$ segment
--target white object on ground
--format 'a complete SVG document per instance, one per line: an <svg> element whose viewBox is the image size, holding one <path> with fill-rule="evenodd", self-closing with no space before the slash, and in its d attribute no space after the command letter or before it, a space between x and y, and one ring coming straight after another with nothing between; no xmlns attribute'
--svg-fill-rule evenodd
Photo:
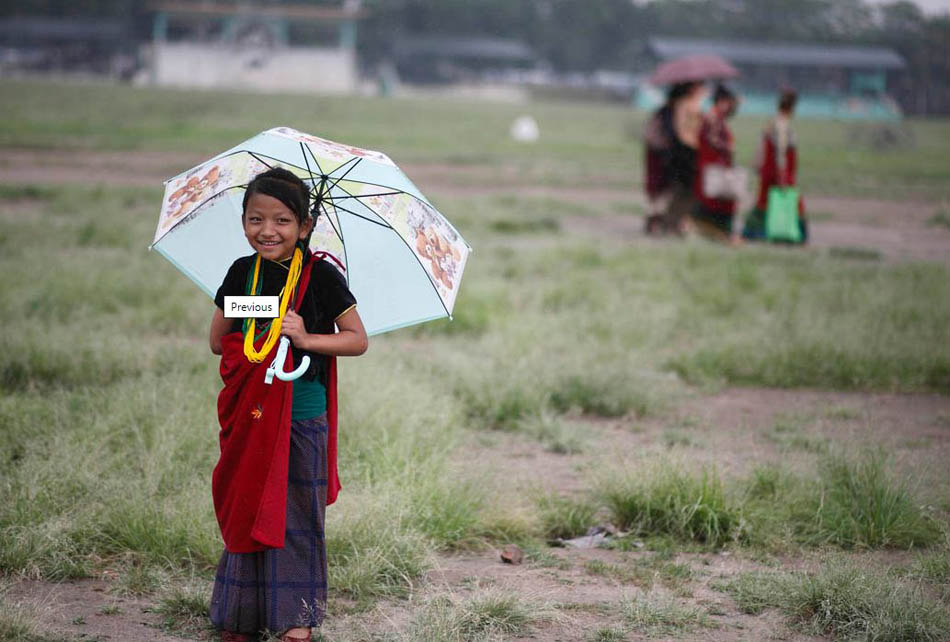
<svg viewBox="0 0 950 642"><path fill-rule="evenodd" d="M510 132L512 139L519 142L536 142L539 138L540 133L537 121L531 115L522 115L515 119L511 125Z"/></svg>

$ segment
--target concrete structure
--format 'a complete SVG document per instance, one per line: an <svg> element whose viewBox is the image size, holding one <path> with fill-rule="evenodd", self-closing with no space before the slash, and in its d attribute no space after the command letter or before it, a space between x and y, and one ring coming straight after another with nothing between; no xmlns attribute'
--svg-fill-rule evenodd
<svg viewBox="0 0 950 642"><path fill-rule="evenodd" d="M263 7L201 3L163 2L154 5L153 37L150 55L150 79L156 85L189 87L245 89L279 92L332 93L349 93L357 90L356 22L362 15L358 7L348 2L341 8L288 5Z"/></svg>

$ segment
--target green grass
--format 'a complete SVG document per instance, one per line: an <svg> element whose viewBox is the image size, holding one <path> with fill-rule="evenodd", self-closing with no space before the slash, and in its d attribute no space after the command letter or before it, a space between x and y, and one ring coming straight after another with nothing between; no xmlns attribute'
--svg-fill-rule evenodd
<svg viewBox="0 0 950 642"><path fill-rule="evenodd" d="M780 413L776 416L770 429L765 432L765 437L774 443L781 451L802 451L812 453L822 453L827 452L831 444L829 439L821 435L817 435L806 431L810 424L814 423L814 418L806 416L790 415Z"/></svg>
<svg viewBox="0 0 950 642"><path fill-rule="evenodd" d="M632 584L646 591L650 591L656 582L672 590L684 590L689 582L694 577L693 571L689 564L670 561L665 554L653 554L648 556L639 556L616 563L610 563L599 560L590 560L585 565L585 569L588 573L613 579L623 584Z"/></svg>
<svg viewBox="0 0 950 642"><path fill-rule="evenodd" d="M275 124L284 124L391 153L400 162L453 165L475 170L450 179L475 190L435 192L437 204L475 247L453 320L374 338L367 356L341 362L341 500L327 511L332 597L364 610L380 599L416 597L436 554L516 542L539 549L541 537L579 535L601 515L638 533L616 544L705 549L731 545L912 548L934 542L935 524L915 493L888 464L828 458L812 478L762 466L749 481L665 465L633 467L605 480L593 501L536 503L511 491L504 471L481 466L479 436L497 429L575 461L590 460L581 475L609 469L599 437L640 417L659 422L689 396L725 384L821 389L950 392L950 268L940 264L895 264L836 253L745 248L739 251L694 242L635 244L569 234L565 220L636 209L637 205L520 194L520 184L636 189L640 148L620 133L643 117L626 109L577 105L483 105L448 101L311 99L2 81L0 146L69 147L80 164L83 150L172 151L170 172ZM0 378L0 574L61 580L115 571L117 593L160 596L189 577L208 578L222 549L207 484L217 456L217 361L205 347L211 302L158 255L147 253L161 188L36 185L0 185L0 266L5 278ZM917 148L860 154L831 123L800 122L806 190L947 198L945 123L912 122ZM775 426L769 432L788 456L818 458L831 448L805 428ZM543 141L531 148L507 141L507 124L526 107L537 112ZM674 568L630 565L623 573L678 586ZM760 122L739 120L740 157L750 158ZM688 425L670 424L667 435L673 444L707 445ZM473 606L439 606L452 633ZM559 569L572 564L538 553L534 565ZM916 572L940 573L937 561Z"/></svg>
<svg viewBox="0 0 950 642"><path fill-rule="evenodd" d="M871 248L848 246L836 246L829 249L829 255L834 258L855 260L862 261L880 261L883 257L882 253L878 250Z"/></svg>
<svg viewBox="0 0 950 642"><path fill-rule="evenodd" d="M574 498L555 495L547 495L539 498L538 505L542 532L548 539L570 539L584 535L596 522L597 505L588 498Z"/></svg>
<svg viewBox="0 0 950 642"><path fill-rule="evenodd" d="M834 269L818 257L808 265L792 259L782 269L776 256L757 263L748 255L731 257L716 265L701 261L702 271L691 271L691 284L685 288L684 302L692 300L694 312L703 322L704 334L717 336L717 341L691 341L695 349L670 358L669 367L691 382L724 381L737 384L782 387L812 386L837 389L950 390L950 358L939 346L937 319L950 315L948 281L941 276L945 268L923 263L884 268L851 261L834 261ZM732 323L735 329L719 333L726 323Z"/></svg>
<svg viewBox="0 0 950 642"><path fill-rule="evenodd" d="M39 626L35 619L19 609L13 608L3 608L0 612L0 642L39 642L51 640L47 635L41 635ZM61 640L64 638L51 638L55 640Z"/></svg>
<svg viewBox="0 0 950 642"><path fill-rule="evenodd" d="M510 181L512 168L524 182L578 185L588 183L624 187L640 182L642 155L639 141L629 132L638 132L645 115L623 106L538 102L527 105L479 103L447 99L392 99L241 94L230 92L199 92L91 84L62 84L4 79L0 108L6 116L0 128L0 145L37 148L128 149L193 152L196 157L216 153L267 128L283 124L362 147L385 150L399 162L436 161L452 164L480 164L495 167L487 182ZM795 124L800 152L800 182L809 193L853 194L863 196L948 198L950 177L943 162L949 151L946 123L932 120L908 120L901 143L882 150L868 146L881 125L798 119ZM738 162L752 166L763 125L763 118L739 117L734 122ZM512 141L508 135L509 122L528 109L542 129L538 144L525 146Z"/></svg>
<svg viewBox="0 0 950 642"><path fill-rule="evenodd" d="M846 549L912 548L930 546L938 541L940 530L935 516L923 508L909 477L897 473L889 459L878 450L865 450L852 454L834 449L818 457L815 474L794 475L777 466L759 465L745 482L742 512L747 524L750 543L766 547L784 548L794 543L810 546L832 545Z"/></svg>
<svg viewBox="0 0 950 642"><path fill-rule="evenodd" d="M886 574L851 563L832 562L813 574L796 573L744 574L722 585L722 589L730 594L744 613L756 615L769 608L777 608L784 612L794 624L808 633L830 636L835 639L857 639L903 641L934 641L947 639L950 634L950 614L947 609L927 596L915 585L895 582Z"/></svg>
<svg viewBox="0 0 950 642"><path fill-rule="evenodd" d="M589 642L622 642L628 638L622 629L614 627L602 627L591 633L586 639Z"/></svg>
<svg viewBox="0 0 950 642"><path fill-rule="evenodd" d="M494 590L483 590L471 597L463 598L451 595L442 596L429 601L414 620L408 635L404 639L421 642L436 641L451 641L468 642L511 639L528 634L535 623L550 617L550 609L531 604L519 596Z"/></svg>
<svg viewBox="0 0 950 642"><path fill-rule="evenodd" d="M950 229L950 213L946 210L940 210L927 220L927 225L933 227L941 227Z"/></svg>
<svg viewBox="0 0 950 642"><path fill-rule="evenodd" d="M631 412L639 416L645 415L651 408L651 402L631 378L623 373L606 371L602 369L580 375L569 375L559 382L551 392L550 402L555 411L564 412L576 410L589 415L608 418L622 416Z"/></svg>
<svg viewBox="0 0 950 642"><path fill-rule="evenodd" d="M714 628L714 624L705 612L699 609L681 604L671 599L646 596L637 596L626 601L622 605L624 619L629 628L634 632L654 637L681 634L699 629Z"/></svg>
<svg viewBox="0 0 950 642"><path fill-rule="evenodd" d="M176 586L160 599L154 610L161 616L161 628L180 637L194 637L210 630L209 613L210 591L209 585L186 584L182 586Z"/></svg>
<svg viewBox="0 0 950 642"><path fill-rule="evenodd" d="M820 493L813 503L815 518L815 536L843 547L892 547L907 548L927 545L937 540L939 532L934 522L923 513L906 480L897 478L888 467L886 457L878 450L856 457L837 453L824 458L820 465Z"/></svg>
<svg viewBox="0 0 950 642"><path fill-rule="evenodd" d="M744 524L739 510L728 497L721 481L715 472L707 469L700 474L691 474L669 462L657 465L637 466L627 473L603 477L597 491L600 499L608 508L615 524L621 528L639 534L668 535L681 540L697 542L715 548L744 537Z"/></svg>
<svg viewBox="0 0 950 642"><path fill-rule="evenodd" d="M921 554L909 570L909 576L932 584L945 602L950 602L950 551L945 549L941 551Z"/></svg>
<svg viewBox="0 0 950 642"><path fill-rule="evenodd" d="M547 451L557 454L569 455L582 453L587 450L590 439L589 430L581 426L579 422L572 421L567 418L545 413L541 413L524 422L520 426L520 430L526 434L532 436L540 442Z"/></svg>

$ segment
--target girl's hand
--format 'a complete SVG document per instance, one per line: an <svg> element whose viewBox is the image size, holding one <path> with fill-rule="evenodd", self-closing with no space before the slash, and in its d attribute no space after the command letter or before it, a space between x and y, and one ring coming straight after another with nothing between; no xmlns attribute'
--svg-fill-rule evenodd
<svg viewBox="0 0 950 642"><path fill-rule="evenodd" d="M281 334L286 335L297 348L303 348L303 343L308 335L305 326L303 318L292 310L288 309L282 322L281 329Z"/></svg>

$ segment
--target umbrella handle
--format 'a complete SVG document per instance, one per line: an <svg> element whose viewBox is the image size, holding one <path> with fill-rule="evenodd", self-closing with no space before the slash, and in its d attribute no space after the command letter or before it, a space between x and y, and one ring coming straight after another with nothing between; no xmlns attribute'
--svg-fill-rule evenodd
<svg viewBox="0 0 950 642"><path fill-rule="evenodd" d="M271 384L274 376L283 381L292 381L303 375L309 367L310 363L310 357L306 355L303 356L301 363L295 370L289 372L283 371L283 366L290 343L289 337L281 336L276 356L274 360L268 368L265 375L265 384Z"/></svg>

